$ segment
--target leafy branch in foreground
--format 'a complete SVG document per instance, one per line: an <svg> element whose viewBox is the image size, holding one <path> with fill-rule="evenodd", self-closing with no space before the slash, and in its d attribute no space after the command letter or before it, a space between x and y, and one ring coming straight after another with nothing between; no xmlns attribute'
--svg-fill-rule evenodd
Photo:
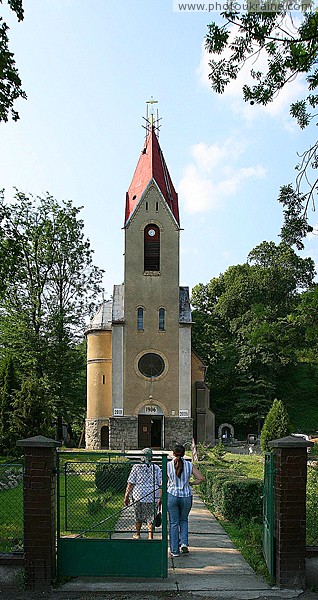
<svg viewBox="0 0 318 600"><path fill-rule="evenodd" d="M311 10L311 2L303 4L304 10L301 23L297 26L290 15L284 10L270 12L262 11L262 3L257 4L258 12L250 11L243 15L233 11L221 13L225 23L221 26L216 23L209 24L206 39L206 50L213 55L217 55L216 59L212 58L209 63L210 69L209 77L213 89L218 93L223 93L227 85L236 78L247 61L252 59L250 74L254 83L250 85L246 82L242 87L243 98L247 103L266 105L274 100L284 86L300 75L306 75L307 95L291 104L290 112L303 130L317 118L318 96L316 92L318 84L318 13ZM318 142L314 141L310 148L300 154L300 161L296 168L298 172L294 186L288 185L282 188L279 200L286 208L284 213L285 219L282 231L282 238L286 243L295 244L297 248L303 248L302 240L312 228L308 224L308 208L310 203L315 210L315 196L318 186L316 171L318 164ZM255 62L261 57L266 57L266 66L264 72L254 69Z"/></svg>
<svg viewBox="0 0 318 600"><path fill-rule="evenodd" d="M0 16L0 122L7 122L10 116L16 122L19 118L19 113L13 108L16 100L20 98L24 99L28 98L22 88L22 83L16 65L14 58L14 54L9 50L9 41L7 33L9 28L6 22ZM24 14L22 0L8 0L9 6L16 14L19 21L23 20ZM3 0L0 0L1 5Z"/></svg>

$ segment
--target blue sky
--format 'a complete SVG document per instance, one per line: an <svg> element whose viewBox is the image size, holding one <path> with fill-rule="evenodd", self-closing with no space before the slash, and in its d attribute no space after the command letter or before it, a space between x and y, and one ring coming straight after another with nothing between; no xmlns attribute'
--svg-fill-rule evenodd
<svg viewBox="0 0 318 600"><path fill-rule="evenodd" d="M202 46L208 23L219 18L218 13L198 12L173 12L173 0L26 0L25 5L25 20L19 24L9 9L1 5L0 12L10 25L10 41L28 99L19 103L20 121L0 125L0 188L5 188L7 200L13 197L14 188L40 196L48 190L57 199L72 199L76 206L83 206L82 216L85 222L85 231L95 252L95 263L106 270L104 281L106 297L111 296L113 284L123 282L123 227L125 198L143 143L142 117L146 111L146 102L152 95L157 101L162 122L160 141L173 182L178 192L181 218L181 269L180 284L192 287L199 282L205 283L232 265L244 262L250 250L265 239L278 242L283 210L277 201L280 186L294 181L298 153L306 149L316 134L314 125L303 133L289 116L289 102L303 95L304 85L301 79L293 81L274 103L266 108L245 104L241 98L240 81L234 83L223 96L216 95L209 86L207 58ZM313 234L308 240L302 256L312 256L318 264L317 239ZM314 226L317 220L314 213L310 221Z"/></svg>

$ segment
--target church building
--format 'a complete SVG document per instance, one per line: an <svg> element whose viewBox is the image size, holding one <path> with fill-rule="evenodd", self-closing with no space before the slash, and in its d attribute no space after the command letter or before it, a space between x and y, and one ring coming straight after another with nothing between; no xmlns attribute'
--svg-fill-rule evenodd
<svg viewBox="0 0 318 600"><path fill-rule="evenodd" d="M179 287L179 258L180 224L178 198L159 144L157 123L151 114L151 121L147 119L146 138L126 198L124 225L125 244L124 283L114 286L112 300L104 301L87 328L87 416L85 429L86 449L134 449L146 447L171 449L175 442L190 443L194 435L197 442L214 443L214 415L210 409L209 391L204 382L205 367L201 360L191 349L191 316L189 287Z"/></svg>

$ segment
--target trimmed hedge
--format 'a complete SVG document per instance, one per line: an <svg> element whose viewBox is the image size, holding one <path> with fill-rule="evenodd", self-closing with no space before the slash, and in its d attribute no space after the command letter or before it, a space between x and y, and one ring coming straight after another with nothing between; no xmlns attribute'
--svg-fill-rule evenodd
<svg viewBox="0 0 318 600"><path fill-rule="evenodd" d="M243 476L227 473L216 467L212 469L207 466L202 469L200 465L200 469L205 475L205 482L200 486L205 499L211 504L214 511L221 514L225 518L233 521L239 518L254 519L261 520L262 516L262 504L263 484L260 480L252 479Z"/></svg>

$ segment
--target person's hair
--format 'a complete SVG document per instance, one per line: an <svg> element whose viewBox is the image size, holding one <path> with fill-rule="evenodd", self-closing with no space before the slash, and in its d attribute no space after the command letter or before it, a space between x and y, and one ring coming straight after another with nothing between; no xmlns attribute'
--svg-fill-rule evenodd
<svg viewBox="0 0 318 600"><path fill-rule="evenodd" d="M185 447L180 444L176 444L173 449L173 453L175 457L174 464L176 475L179 479L180 478L184 467L182 457L184 456L185 452Z"/></svg>

